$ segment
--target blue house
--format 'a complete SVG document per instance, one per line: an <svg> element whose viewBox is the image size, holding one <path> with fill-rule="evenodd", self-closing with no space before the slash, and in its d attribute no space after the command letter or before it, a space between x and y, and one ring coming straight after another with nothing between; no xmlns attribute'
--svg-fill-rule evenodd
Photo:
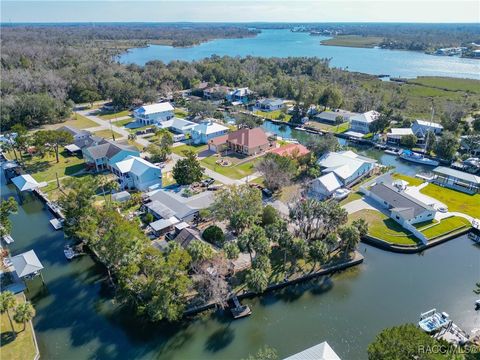
<svg viewBox="0 0 480 360"><path fill-rule="evenodd" d="M199 124L191 130L191 135L192 139L195 144L207 144L211 139L227 134L229 130L228 128L213 121L213 119L206 119Z"/></svg>
<svg viewBox="0 0 480 360"><path fill-rule="evenodd" d="M112 173L118 176L121 189L135 189L142 191L155 186L157 187L161 187L162 181L161 169L153 164L137 156L127 156L124 160L114 163L111 168Z"/></svg>
<svg viewBox="0 0 480 360"><path fill-rule="evenodd" d="M282 99L261 99L256 102L256 103L255 107L259 110L264 111L268 111L266 112L278 110L282 108L284 103Z"/></svg>
<svg viewBox="0 0 480 360"><path fill-rule="evenodd" d="M87 167L99 171L109 169L116 163L123 160L129 156L140 156L139 151L134 146L124 145L113 141L106 140L93 146L82 148L82 154Z"/></svg>

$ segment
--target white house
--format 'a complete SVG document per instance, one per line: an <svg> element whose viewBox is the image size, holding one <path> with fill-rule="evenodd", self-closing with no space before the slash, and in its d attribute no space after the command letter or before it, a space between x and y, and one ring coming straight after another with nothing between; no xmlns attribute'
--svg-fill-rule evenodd
<svg viewBox="0 0 480 360"><path fill-rule="evenodd" d="M413 135L415 135L414 134L411 128L391 128L389 133L387 133L387 142L393 144L400 144L401 140L404 136Z"/></svg>
<svg viewBox="0 0 480 360"><path fill-rule="evenodd" d="M69 133L73 136L74 141L72 142L76 143L86 139L92 134L90 131L76 128L77 127L69 126L65 125L57 129L57 131L65 131Z"/></svg>
<svg viewBox="0 0 480 360"><path fill-rule="evenodd" d="M174 107L168 102L163 102L149 105L145 105L138 108L134 110L133 114L136 122L143 123L141 124L148 125L158 123L168 120L174 117Z"/></svg>
<svg viewBox="0 0 480 360"><path fill-rule="evenodd" d="M404 192L403 190L396 188L390 184L383 182L376 182L365 193L383 207L390 211L390 217L404 227L410 230L412 229L410 225L431 220L435 218L436 210L430 205L426 204Z"/></svg>
<svg viewBox="0 0 480 360"><path fill-rule="evenodd" d="M372 110L361 114L357 114L351 117L350 118L350 131L357 132L365 134L370 133L370 126L373 121L377 120L380 115L377 111Z"/></svg>
<svg viewBox="0 0 480 360"><path fill-rule="evenodd" d="M281 99L261 99L257 101L255 106L258 110L270 112L268 111L273 111L281 109L283 107L284 101Z"/></svg>
<svg viewBox="0 0 480 360"><path fill-rule="evenodd" d="M164 121L157 125L158 127L170 130L171 131L178 134L189 134L197 125L198 124L187 120L175 117L171 118L171 119Z"/></svg>
<svg viewBox="0 0 480 360"><path fill-rule="evenodd" d="M338 189L342 188L343 184L339 178L332 172L321 176L312 181L311 185L311 191L323 197L329 197Z"/></svg>
<svg viewBox="0 0 480 360"><path fill-rule="evenodd" d="M114 164L111 169L114 174L118 176L121 188L123 189L127 188L131 189L133 188L142 191L147 189L155 185L161 186L162 179L161 178L161 172L160 168L145 160L137 156L128 156L127 158Z"/></svg>
<svg viewBox="0 0 480 360"><path fill-rule="evenodd" d="M443 130L443 126L440 124L432 122L421 120L415 120L411 127L412 131L417 137L422 138L426 135L428 131L432 131L435 135L439 135L441 134Z"/></svg>
<svg viewBox="0 0 480 360"><path fill-rule="evenodd" d="M191 132L192 139L195 144L207 144L210 140L214 138L228 133L229 129L222 125L217 123L212 119L206 119L194 127Z"/></svg>

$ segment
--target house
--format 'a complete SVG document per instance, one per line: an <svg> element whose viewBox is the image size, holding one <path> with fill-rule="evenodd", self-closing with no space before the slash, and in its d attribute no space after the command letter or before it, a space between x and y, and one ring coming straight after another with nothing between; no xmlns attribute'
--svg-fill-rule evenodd
<svg viewBox="0 0 480 360"><path fill-rule="evenodd" d="M281 99L270 99L266 98L268 99L261 99L256 101L255 107L259 110L268 112L278 110L282 108L285 102Z"/></svg>
<svg viewBox="0 0 480 360"><path fill-rule="evenodd" d="M317 195L319 195L323 198L324 197L329 197L338 189L342 188L343 184L340 178L336 176L332 171L319 177L313 180L310 185L310 189Z"/></svg>
<svg viewBox="0 0 480 360"><path fill-rule="evenodd" d="M381 181L374 183L365 194L374 200L383 207L390 211L390 217L408 230L412 229L411 225L427 221L433 220L435 216L436 212L433 206L426 204L401 190L386 182Z"/></svg>
<svg viewBox="0 0 480 360"><path fill-rule="evenodd" d="M139 151L133 146L121 144L121 143L108 140L104 140L100 143L92 146L82 148L82 155L88 168L93 168L97 171L103 171L101 170L111 169L112 165L124 159L129 156L140 156Z"/></svg>
<svg viewBox="0 0 480 360"><path fill-rule="evenodd" d="M432 122L416 119L418 120L415 120L411 127L413 134L415 134L418 138L422 138L426 136L429 131L433 132L436 135L441 135L441 134L443 130L443 126L440 124Z"/></svg>
<svg viewBox="0 0 480 360"><path fill-rule="evenodd" d="M463 135L465 136L461 136L460 145L461 145L461 149L465 151L469 154L473 156L479 156L480 154L480 137L476 135Z"/></svg>
<svg viewBox="0 0 480 360"><path fill-rule="evenodd" d="M203 90L203 94L204 98L212 100L220 100L226 98L229 93L231 92L231 88L224 86L215 84L214 86L206 88Z"/></svg>
<svg viewBox="0 0 480 360"><path fill-rule="evenodd" d="M249 99L249 97L252 93L252 91L247 87L243 87L245 88L237 88L228 92L226 96L227 101L231 102L232 103L239 103L244 104L248 103Z"/></svg>
<svg viewBox="0 0 480 360"><path fill-rule="evenodd" d="M258 154L269 150L273 145L273 143L269 141L263 129L259 128L250 129L244 128L212 139L208 142L209 150L219 153L226 151L231 151L249 156Z"/></svg>
<svg viewBox="0 0 480 360"><path fill-rule="evenodd" d="M183 248L186 249L190 244L193 240L203 241L198 231L191 228L183 228L179 233L174 239L175 242Z"/></svg>
<svg viewBox="0 0 480 360"><path fill-rule="evenodd" d="M288 157L296 158L305 156L309 154L310 154L310 152L304 145L300 144L298 144L290 143L279 147L270 151L270 152L281 156Z"/></svg>
<svg viewBox="0 0 480 360"><path fill-rule="evenodd" d="M283 360L341 360L339 356L335 352L326 341L311 347L300 352L290 356Z"/></svg>
<svg viewBox="0 0 480 360"><path fill-rule="evenodd" d="M349 121L352 116L358 115L358 114L350 112L343 110L337 110L335 111L323 111L320 113L314 116L314 120L322 123L335 124L343 123L344 122Z"/></svg>
<svg viewBox="0 0 480 360"><path fill-rule="evenodd" d="M461 171L446 167L440 166L433 169L434 177L433 182L441 186L450 188L470 194L480 193L480 176ZM480 203L479 206L480 209Z"/></svg>
<svg viewBox="0 0 480 360"><path fill-rule="evenodd" d="M195 144L206 144L212 139L228 133L228 128L215 122L214 119L205 119L199 124L194 127L191 132L192 139Z"/></svg>
<svg viewBox="0 0 480 360"><path fill-rule="evenodd" d="M136 122L140 123L144 125L157 124L170 119L174 117L174 107L168 102L159 103L148 105L144 105L134 110L133 114Z"/></svg>
<svg viewBox="0 0 480 360"><path fill-rule="evenodd" d="M388 134L387 132L387 143L393 144L397 145L401 143L401 139L405 136L414 135L412 129L410 128L391 128L389 132Z"/></svg>
<svg viewBox="0 0 480 360"><path fill-rule="evenodd" d="M157 125L158 127L162 128L167 129L177 134L190 134L193 129L197 126L197 123L183 119L175 117L174 117L170 119L162 122Z"/></svg>
<svg viewBox="0 0 480 360"><path fill-rule="evenodd" d="M65 125L57 129L57 131L63 131L67 132L72 135L73 139L74 139L74 143L81 142L81 141L86 139L93 134L90 131L76 128L77 127L69 126Z"/></svg>
<svg viewBox="0 0 480 360"><path fill-rule="evenodd" d="M124 160L114 163L111 168L112 173L118 176L121 189L135 189L142 191L156 185L161 187L161 171L159 167L137 156L127 156Z"/></svg>
<svg viewBox="0 0 480 360"><path fill-rule="evenodd" d="M351 151L342 151L340 152L330 152L322 156L317 162L320 166L323 174L330 173L334 173L340 180L344 186L348 186L355 182L372 171L377 161L373 159L359 155Z"/></svg>
<svg viewBox="0 0 480 360"><path fill-rule="evenodd" d="M123 202L127 201L131 199L131 195L129 192L125 191L122 191L112 194L111 199L112 197L112 201L119 202Z"/></svg>
<svg viewBox="0 0 480 360"><path fill-rule="evenodd" d="M361 114L357 114L351 117L350 118L350 131L366 134L370 133L370 126L373 121L377 120L380 115L377 111L372 110Z"/></svg>

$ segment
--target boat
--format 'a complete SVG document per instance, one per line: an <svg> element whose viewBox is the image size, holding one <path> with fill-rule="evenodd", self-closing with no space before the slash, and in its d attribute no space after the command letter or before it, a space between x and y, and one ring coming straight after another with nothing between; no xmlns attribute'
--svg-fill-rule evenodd
<svg viewBox="0 0 480 360"><path fill-rule="evenodd" d="M421 329L428 333L433 333L449 325L451 321L448 314L444 312L440 313L434 308L420 315L420 320L418 324Z"/></svg>
<svg viewBox="0 0 480 360"><path fill-rule="evenodd" d="M75 249L69 245L66 245L64 249L64 253L65 257L69 260L73 260L72 259L81 255L82 255L82 253L75 251Z"/></svg>
<svg viewBox="0 0 480 360"><path fill-rule="evenodd" d="M298 131L306 131L306 129L302 127L295 127L294 129Z"/></svg>
<svg viewBox="0 0 480 360"><path fill-rule="evenodd" d="M468 239L469 238L477 244L479 244L480 246L480 235L475 234L472 232L471 231L468 235Z"/></svg>
<svg viewBox="0 0 480 360"><path fill-rule="evenodd" d="M439 162L435 160L431 159L428 158L423 155L414 152L409 150L403 150L401 154L400 153L400 158L404 159L404 160L430 166L438 166Z"/></svg>
<svg viewBox="0 0 480 360"><path fill-rule="evenodd" d="M55 230L58 230L62 228L63 226L62 222L60 221L56 218L54 218L49 221L51 225L52 225Z"/></svg>
<svg viewBox="0 0 480 360"><path fill-rule="evenodd" d="M394 149L390 148L388 148L383 151L387 154L395 155L395 156L399 155L399 150Z"/></svg>
<svg viewBox="0 0 480 360"><path fill-rule="evenodd" d="M475 310L479 310L480 308L480 299L479 299L475 301Z"/></svg>
<svg viewBox="0 0 480 360"><path fill-rule="evenodd" d="M342 188L335 190L333 194L333 199L337 200L338 201L345 199L351 191L351 190L343 188Z"/></svg>
<svg viewBox="0 0 480 360"><path fill-rule="evenodd" d="M11 235L7 234L8 235L4 235L3 238L3 239L6 244L10 244L14 242L14 240Z"/></svg>
<svg viewBox="0 0 480 360"><path fill-rule="evenodd" d="M251 315L251 309L246 305L241 305L236 295L233 298L234 307L230 309L231 312L234 319L237 319L245 317Z"/></svg>

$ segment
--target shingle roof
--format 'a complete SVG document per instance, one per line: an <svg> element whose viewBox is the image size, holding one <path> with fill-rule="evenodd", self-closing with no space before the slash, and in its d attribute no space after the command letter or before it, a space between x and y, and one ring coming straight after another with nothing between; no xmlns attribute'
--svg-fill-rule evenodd
<svg viewBox="0 0 480 360"><path fill-rule="evenodd" d="M298 156L303 156L309 154L310 152L304 145L300 144L295 144L291 143L272 150L269 152L277 154L281 156L291 156L295 154Z"/></svg>
<svg viewBox="0 0 480 360"><path fill-rule="evenodd" d="M31 250L15 256L11 258L12 264L17 274L20 278L34 273L38 271L43 269L43 266L39 260L36 254L33 250Z"/></svg>
<svg viewBox="0 0 480 360"><path fill-rule="evenodd" d="M123 150L128 151L132 151L139 152L134 146L126 145L121 144L116 142L105 140L104 143L89 147L85 150L95 159L107 158L109 159L118 153Z"/></svg>
<svg viewBox="0 0 480 360"><path fill-rule="evenodd" d="M258 128L250 129L246 128L238 130L223 136L218 137L213 139L212 143L216 144L216 145L224 143L228 141L233 144L245 146L251 148L263 145L268 144L268 139L263 129L256 127Z"/></svg>
<svg viewBox="0 0 480 360"><path fill-rule="evenodd" d="M158 190L150 193L149 197L152 202L145 205L153 211L163 218L168 218L172 216L175 216L180 219L183 219L197 212L197 210L181 202L167 192L163 190Z"/></svg>
<svg viewBox="0 0 480 360"><path fill-rule="evenodd" d="M328 192L332 192L337 189L341 188L343 185L334 173L328 173L314 180L314 181L318 181Z"/></svg>
<svg viewBox="0 0 480 360"><path fill-rule="evenodd" d="M83 129L79 129L75 127L66 125L63 126L57 129L57 131L65 131L69 133L73 136L82 135L91 135L91 132Z"/></svg>
<svg viewBox="0 0 480 360"><path fill-rule="evenodd" d="M266 106L276 106L283 105L283 100L281 99L267 99L269 98L265 99L258 100L259 103Z"/></svg>
<svg viewBox="0 0 480 360"><path fill-rule="evenodd" d="M384 183L377 183L370 188L370 192L374 194L381 199L387 202L391 206L393 211L401 212L407 218L413 218L427 210L428 211L434 211L433 207L422 202L409 195L404 192Z"/></svg>
<svg viewBox="0 0 480 360"><path fill-rule="evenodd" d="M194 230L190 228L185 228L180 231L180 233L175 237L174 241L176 242L184 248L187 248L192 241L195 240L201 240L201 238L198 232L199 231Z"/></svg>

